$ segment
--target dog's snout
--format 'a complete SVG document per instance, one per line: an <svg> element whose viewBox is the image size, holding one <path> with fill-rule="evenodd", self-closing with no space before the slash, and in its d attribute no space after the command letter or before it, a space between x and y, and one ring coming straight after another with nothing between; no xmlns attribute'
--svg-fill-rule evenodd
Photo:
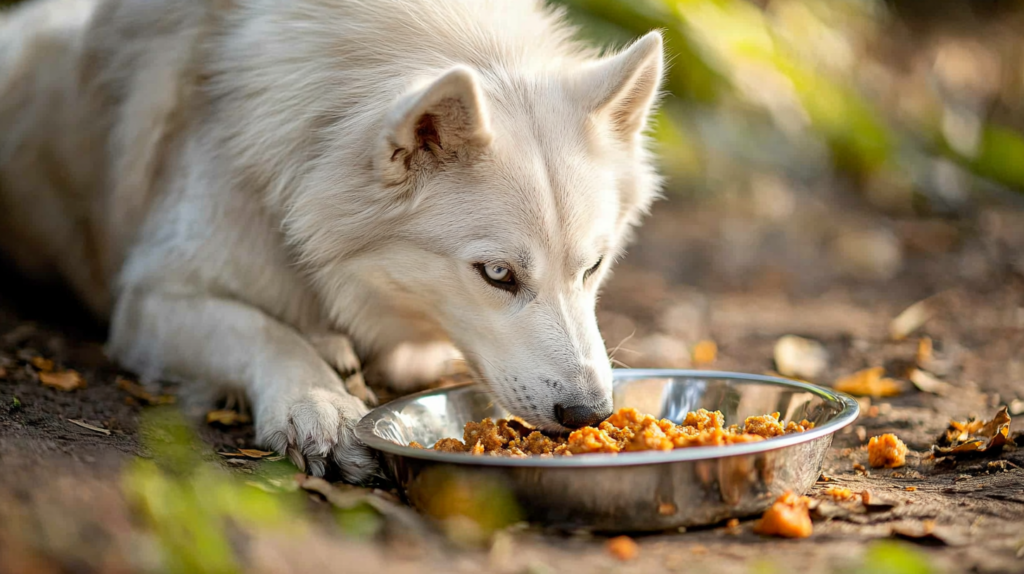
<svg viewBox="0 0 1024 574"><path fill-rule="evenodd" d="M612 408L610 404L597 406L581 405L564 406L560 404L556 404L554 408L555 419L564 427L574 429L586 426L593 426L608 418L612 413Z"/></svg>

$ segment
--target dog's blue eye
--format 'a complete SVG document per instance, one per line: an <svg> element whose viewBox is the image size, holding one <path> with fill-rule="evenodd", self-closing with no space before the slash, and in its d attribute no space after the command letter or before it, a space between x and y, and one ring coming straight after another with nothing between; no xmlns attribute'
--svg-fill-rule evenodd
<svg viewBox="0 0 1024 574"><path fill-rule="evenodd" d="M518 292L518 283L514 274L511 269L499 264L475 264L474 266L483 278L489 285L514 293Z"/></svg>
<svg viewBox="0 0 1024 574"><path fill-rule="evenodd" d="M497 265L487 265L485 268L485 272L488 278L493 281L504 282L508 281L511 274L510 270L504 267Z"/></svg>

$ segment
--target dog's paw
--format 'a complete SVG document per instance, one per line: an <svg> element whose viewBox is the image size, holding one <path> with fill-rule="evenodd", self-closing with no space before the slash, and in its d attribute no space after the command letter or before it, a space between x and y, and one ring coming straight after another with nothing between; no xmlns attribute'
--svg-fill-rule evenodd
<svg viewBox="0 0 1024 574"><path fill-rule="evenodd" d="M377 465L371 453L355 436L354 428L367 411L366 406L358 399L342 392L325 389L314 389L292 399L286 404L276 405L275 411L264 417L258 417L256 422L257 438L261 444L289 457L292 462L302 470L314 476L323 477L329 465L332 461L338 467L347 482L362 483L377 471Z"/></svg>
<svg viewBox="0 0 1024 574"><path fill-rule="evenodd" d="M309 340L322 358L335 369L343 380L349 393L370 405L374 406L378 404L378 400L375 394L366 384L362 374L360 362L351 342L347 336L337 333L329 333L310 336Z"/></svg>

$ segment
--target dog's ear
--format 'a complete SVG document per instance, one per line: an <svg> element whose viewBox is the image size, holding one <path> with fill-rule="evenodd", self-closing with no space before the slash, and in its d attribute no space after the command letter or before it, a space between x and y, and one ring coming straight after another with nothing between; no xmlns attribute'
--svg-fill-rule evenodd
<svg viewBox="0 0 1024 574"><path fill-rule="evenodd" d="M476 73L463 65L451 69L429 84L402 97L392 110L387 119L381 153L382 176L387 183L398 184L406 181L416 172L437 164L457 159L468 152L486 147L492 138L487 110Z"/></svg>
<svg viewBox="0 0 1024 574"><path fill-rule="evenodd" d="M631 141L643 131L658 95L662 81L664 62L662 35L652 31L618 54L601 60L585 70L576 87L597 118L609 126L613 132L625 141Z"/></svg>

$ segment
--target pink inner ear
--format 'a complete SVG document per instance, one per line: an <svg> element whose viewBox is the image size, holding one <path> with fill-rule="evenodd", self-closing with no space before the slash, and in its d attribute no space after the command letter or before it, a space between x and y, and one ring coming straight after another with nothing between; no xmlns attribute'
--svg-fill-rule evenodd
<svg viewBox="0 0 1024 574"><path fill-rule="evenodd" d="M416 140L424 151L432 152L434 147L443 150L438 132L435 123L435 119L433 115L429 114L424 114L418 121L415 130L416 136Z"/></svg>

